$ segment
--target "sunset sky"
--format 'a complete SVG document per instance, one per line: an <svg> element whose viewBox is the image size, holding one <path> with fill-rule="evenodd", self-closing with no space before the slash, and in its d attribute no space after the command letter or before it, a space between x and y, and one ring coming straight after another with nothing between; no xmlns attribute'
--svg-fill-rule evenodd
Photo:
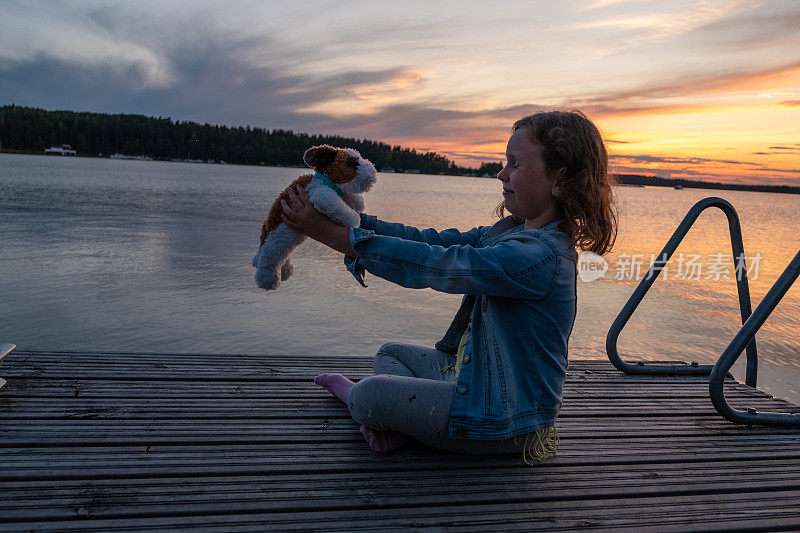
<svg viewBox="0 0 800 533"><path fill-rule="evenodd" d="M465 165L502 159L511 123L525 113L554 106L578 107L594 119L606 137L616 171L705 180L800 185L800 1L724 0L715 1L623 0L507 1L288 2L204 1L137 2L0 0L0 102L56 109L169 116L174 119L346 135L440 152Z"/></svg>

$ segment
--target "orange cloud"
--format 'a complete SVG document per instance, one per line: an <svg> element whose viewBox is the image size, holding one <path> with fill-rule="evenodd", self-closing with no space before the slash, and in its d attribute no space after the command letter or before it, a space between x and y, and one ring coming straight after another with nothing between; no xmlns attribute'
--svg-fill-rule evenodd
<svg viewBox="0 0 800 533"><path fill-rule="evenodd" d="M674 100L698 96L721 95L738 92L772 90L800 85L800 62L794 62L783 66L754 71L740 71L719 73L705 77L697 77L678 81L647 85L634 89L571 99L568 104L584 109L597 118L631 114L709 112L731 106L730 102L713 103L706 100L695 103ZM783 101L781 105L800 105L798 100Z"/></svg>

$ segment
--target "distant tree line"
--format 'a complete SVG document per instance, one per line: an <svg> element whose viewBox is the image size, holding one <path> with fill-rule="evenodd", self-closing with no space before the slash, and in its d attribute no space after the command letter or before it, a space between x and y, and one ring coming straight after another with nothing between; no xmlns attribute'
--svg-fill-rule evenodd
<svg viewBox="0 0 800 533"><path fill-rule="evenodd" d="M364 139L296 133L290 130L219 126L192 122L125 114L82 113L69 111L55 111L12 105L0 106L0 150L42 154L45 148L68 144L81 155L92 156L119 154L149 157L158 160L196 160L242 164L289 165L302 165L302 154L311 146L322 144L355 148L379 169L414 170L429 174L456 174L495 175L500 168L499 163L484 163L477 169L458 166L446 157L434 152L424 152Z"/></svg>
<svg viewBox="0 0 800 533"><path fill-rule="evenodd" d="M477 168L458 166L446 157L434 152L423 152L375 141L337 136L310 135L289 130L220 126L137 115L119 114L81 113L69 111L55 111L12 105L0 106L0 150L4 151L42 154L45 148L70 144L80 155L93 156L120 154L149 157L158 160L196 160L242 164L301 166L303 152L311 146L322 144L355 148L379 169L392 168L399 171L416 170L428 174L451 174L495 177L502 167L498 162L483 163ZM621 184L693 188L738 190L766 192L800 193L800 187L769 185L749 185L708 182L625 174L617 176Z"/></svg>
<svg viewBox="0 0 800 533"><path fill-rule="evenodd" d="M787 186L783 185L756 185L725 183L698 181L682 179L661 178L653 176L622 174L617 176L620 183L630 185L643 185L673 187L712 189L752 191L757 192L771 192L800 194L800 187Z"/></svg>

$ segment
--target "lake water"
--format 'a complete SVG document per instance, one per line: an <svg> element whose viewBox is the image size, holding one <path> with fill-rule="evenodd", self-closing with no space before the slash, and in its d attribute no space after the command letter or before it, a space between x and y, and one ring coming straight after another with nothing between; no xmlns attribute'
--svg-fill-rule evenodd
<svg viewBox="0 0 800 533"><path fill-rule="evenodd" d="M0 154L0 342L12 342L24 349L179 352L276 353L373 356L383 342L397 341L432 345L441 337L459 304L460 296L402 288L367 274L368 288L362 288L344 268L341 255L309 240L294 255L296 274L276 291L266 293L255 286L250 260L257 249L260 225L272 200L301 170L295 169ZM630 265L642 260L642 275L647 271L651 254L657 254L689 208L704 196L722 196L735 206L742 222L746 256L762 256L750 284L754 308L799 248L796 195L686 189L619 187L620 233L605 276L592 282L579 282L579 310L570 343L571 358L603 359L607 329L639 281ZM620 337L619 352L629 359L675 359L712 364L738 330L739 320L734 276L714 254L731 254L726 219L719 210L704 212L666 270L667 279L658 279ZM493 224L493 209L501 198L498 180L441 176L382 174L366 199L368 212L387 220L440 229ZM792 288L757 336L760 359L758 387L800 404L800 286ZM682 264L683 276L677 276L678 257L700 264L700 272ZM743 380L742 364L737 363L733 375Z"/></svg>

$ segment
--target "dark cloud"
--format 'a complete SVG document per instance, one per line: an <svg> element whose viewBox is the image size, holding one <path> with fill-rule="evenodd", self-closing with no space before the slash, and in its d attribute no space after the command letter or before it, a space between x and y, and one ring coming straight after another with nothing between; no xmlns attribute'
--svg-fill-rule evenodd
<svg viewBox="0 0 800 533"><path fill-rule="evenodd" d="M27 61L0 61L0 103L13 103L40 107L116 113L120 112L172 117L176 119L225 124L297 129L325 123L326 117L300 112L300 108L344 96L355 87L385 83L409 75L409 69L398 67L374 71L347 71L329 75L301 75L285 72L276 67L257 67L245 60L249 52L269 46L263 39L223 40L206 39L199 42L183 42L162 54L174 80L165 87L153 87L147 70L136 62L125 66L111 63L95 65L57 59L41 54Z"/></svg>
<svg viewBox="0 0 800 533"><path fill-rule="evenodd" d="M94 6L86 10L86 18L98 27L110 32L108 33L114 34L125 28L124 19L119 10L111 6Z"/></svg>
<svg viewBox="0 0 800 533"><path fill-rule="evenodd" d="M236 126L245 125L322 133L333 132L365 137L381 132L380 138L418 133L408 117L393 117L394 112L408 112L420 122L423 131L434 130L447 120L458 120L450 111L414 105L388 109L376 116L355 114L343 118L330 114L303 111L318 104L354 97L359 88L372 88L399 82L407 86L425 82L425 75L397 62L381 69L340 69L323 73L308 66L361 49L389 51L411 47L435 46L434 21L398 27L390 20L364 26L357 17L345 22L354 30L315 34L313 39L273 39L266 27L253 37L251 32L236 32L213 18L219 9L199 6L176 20L174 14L154 18L114 5L76 9L74 24L85 26L90 34L113 35L116 44L140 52L144 48L168 72L167 82L152 83L153 64L139 64L132 58L88 61L60 59L46 52L23 60L4 60L0 49L0 104L11 103L41 107L113 113L133 113ZM381 125L381 121L397 127L397 131Z"/></svg>
<svg viewBox="0 0 800 533"><path fill-rule="evenodd" d="M719 159L667 157L644 154L640 155L610 155L610 162L616 172L643 173L649 174L654 173L661 177L679 176L694 178L707 181L729 181L745 183L786 184L796 184L800 174L800 169L785 169L769 167L765 165L751 162ZM707 164L719 164L736 165L739 169L735 174L719 174L717 167L707 170L703 168ZM637 163L676 165L685 165L678 169L643 169L635 167Z"/></svg>
<svg viewBox="0 0 800 533"><path fill-rule="evenodd" d="M712 182L775 185L786 185L797 186L800 175L800 171L796 170L790 171L765 168L760 168L740 174L720 174L718 170L708 171L704 170L700 167L696 168L685 167L678 169L643 169L639 167L615 163L612 158L612 169L614 173L645 175L653 175L664 178L681 178Z"/></svg>
<svg viewBox="0 0 800 533"><path fill-rule="evenodd" d="M758 168L759 171L763 171L770 172L776 174L786 174L790 176L788 177L800 178L800 168L791 169L770 167L763 166Z"/></svg>
<svg viewBox="0 0 800 533"><path fill-rule="evenodd" d="M667 157L648 155L638 155L616 154L612 156L615 159L623 159L630 162L645 163L659 163L682 164L693 164L695 165L709 163L719 163L735 165L756 166L762 166L756 163L740 161L691 157L693 158Z"/></svg>
<svg viewBox="0 0 800 533"><path fill-rule="evenodd" d="M505 155L500 153L484 153L482 154L473 152L453 151L449 151L446 155L460 159L478 162L486 162L499 161L505 158Z"/></svg>
<svg viewBox="0 0 800 533"><path fill-rule="evenodd" d="M345 135L363 136L379 139L407 138L444 139L450 140L464 138L474 144L475 134L486 134L488 130L494 129L496 134L508 134L512 123L523 116L551 107L532 104L472 111L448 110L421 104L404 104L389 106L372 113L357 114L335 117L319 114L298 117L322 133L331 133L335 132ZM486 124L499 122L507 124L507 126L487 129Z"/></svg>
<svg viewBox="0 0 800 533"><path fill-rule="evenodd" d="M800 143L788 146L769 146L770 152L765 151L755 152L751 153L754 155L786 155L787 151L800 151Z"/></svg>
<svg viewBox="0 0 800 533"><path fill-rule="evenodd" d="M788 100L786 101L780 102L780 105L793 107L796 106L800 106L800 100Z"/></svg>
<svg viewBox="0 0 800 533"><path fill-rule="evenodd" d="M109 65L90 66L64 62L43 56L39 56L30 61L13 63L6 61L0 65L0 102L34 106L48 108L94 110L113 112L125 111L130 112L144 112L139 107L139 95L130 87L141 86L146 78L146 73L137 65L131 65L125 68ZM150 108L150 114L160 115L161 109Z"/></svg>
<svg viewBox="0 0 800 533"><path fill-rule="evenodd" d="M747 10L733 16L725 18L695 29L683 37L700 46L718 48L751 49L755 47L763 47L787 38L795 38L800 24L800 6L795 2L782 2Z"/></svg>
<svg viewBox="0 0 800 533"><path fill-rule="evenodd" d="M323 132L339 132L343 134L365 136L382 139L390 138L417 137L432 139L448 137L452 131L454 125L459 124L473 115L468 112L433 108L424 105L405 104L389 106L373 113L353 114L337 117L320 114L303 116L309 124L313 123L317 129Z"/></svg>

